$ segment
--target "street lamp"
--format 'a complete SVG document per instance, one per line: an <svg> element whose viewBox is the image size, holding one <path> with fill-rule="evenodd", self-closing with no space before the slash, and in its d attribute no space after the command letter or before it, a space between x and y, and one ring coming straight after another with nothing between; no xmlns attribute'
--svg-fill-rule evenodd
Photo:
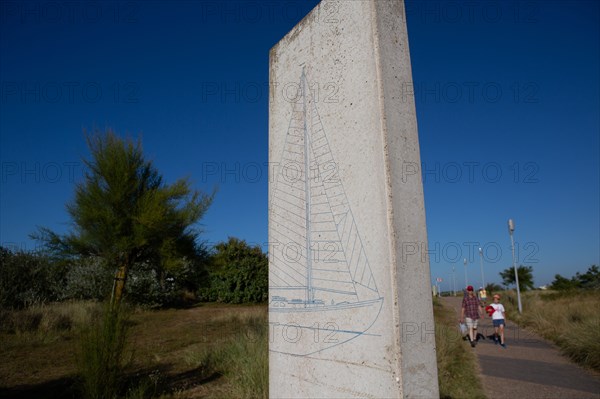
<svg viewBox="0 0 600 399"><path fill-rule="evenodd" d="M512 253L513 261L513 265L515 277L517 293L518 305L518 309L519 313L522 313L522 307L521 300L519 283L516 263L515 256L514 242L513 233L515 229L515 224L513 220L509 218L508 222L509 234L511 239Z"/></svg>
<svg viewBox="0 0 600 399"><path fill-rule="evenodd" d="M468 285L467 272L467 260L468 259L464 258L463 263L464 263L465 277L465 289Z"/></svg>
<svg viewBox="0 0 600 399"><path fill-rule="evenodd" d="M483 263L483 251L481 247L479 247L480 260L482 284L482 288L485 290L484 274Z"/></svg>

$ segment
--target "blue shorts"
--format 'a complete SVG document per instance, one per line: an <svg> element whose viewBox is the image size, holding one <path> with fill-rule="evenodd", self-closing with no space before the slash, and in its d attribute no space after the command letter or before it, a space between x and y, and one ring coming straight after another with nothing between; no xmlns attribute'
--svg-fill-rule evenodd
<svg viewBox="0 0 600 399"><path fill-rule="evenodd" d="M502 325L505 325L505 320L503 319L494 319L493 321L493 325L494 327L498 327Z"/></svg>

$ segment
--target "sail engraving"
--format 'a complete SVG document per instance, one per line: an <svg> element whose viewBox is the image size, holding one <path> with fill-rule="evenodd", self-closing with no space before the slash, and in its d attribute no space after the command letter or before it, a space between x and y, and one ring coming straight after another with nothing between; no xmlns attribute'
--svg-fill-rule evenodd
<svg viewBox="0 0 600 399"><path fill-rule="evenodd" d="M269 350L301 356L312 354L343 343L365 334L376 320L382 307L383 299L379 294L359 232L351 210L317 109L317 105L309 89L309 85L304 68L300 80L300 99L293 103L293 111L270 200L269 242L272 247L269 263L269 324L274 337Z"/></svg>

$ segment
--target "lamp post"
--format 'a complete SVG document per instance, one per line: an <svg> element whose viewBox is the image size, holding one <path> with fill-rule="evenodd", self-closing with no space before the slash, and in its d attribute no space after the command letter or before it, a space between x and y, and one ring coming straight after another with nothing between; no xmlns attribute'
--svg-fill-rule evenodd
<svg viewBox="0 0 600 399"><path fill-rule="evenodd" d="M513 220L509 218L508 222L509 234L511 239L512 253L513 261L513 265L515 277L517 293L518 305L518 309L519 313L522 313L522 305L521 300L519 283L516 263L515 256L514 242L513 233L515 229L515 224Z"/></svg>
<svg viewBox="0 0 600 399"><path fill-rule="evenodd" d="M484 272L483 265L483 251L481 247L479 248L480 262L482 283L481 287L485 290Z"/></svg>
<svg viewBox="0 0 600 399"><path fill-rule="evenodd" d="M464 258L463 263L464 263L465 277L465 289L468 285L467 272L467 260L468 259Z"/></svg>

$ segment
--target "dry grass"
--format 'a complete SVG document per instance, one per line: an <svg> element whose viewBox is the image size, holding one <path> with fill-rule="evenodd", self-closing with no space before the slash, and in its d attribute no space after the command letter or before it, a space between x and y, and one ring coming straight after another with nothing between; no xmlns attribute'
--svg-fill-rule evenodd
<svg viewBox="0 0 600 399"><path fill-rule="evenodd" d="M209 304L189 309L173 309L154 311L138 310L131 315L130 344L134 352L134 361L127 374L128 385L123 393L129 398L149 398L153 397L178 399L199 398L266 398L268 394L267 310L265 306L234 306ZM0 397L76 397L72 387L76 381L76 355L79 330L89 322L91 313L102 311L100 304L80 303L50 305L43 308L41 321L27 322L26 313L3 314L4 319L22 319L22 324L0 329L0 356L4 361L0 363ZM477 374L474 356L461 339L454 319L437 301L435 307L437 357L441 398L478 398L484 396ZM50 321L62 319L57 315L64 315L71 321L60 323ZM49 330L54 339L42 338ZM22 311L36 314L42 309ZM30 326L37 324L37 330Z"/></svg>
<svg viewBox="0 0 600 399"><path fill-rule="evenodd" d="M188 309L170 309L157 311L137 310L130 317L130 345L135 355L126 375L125 395L130 398L235 398L241 396L233 378L225 372L212 372L206 375L199 366L190 361L191 354L203 352L232 340L241 334L253 334L252 325L258 320L266 320L266 306L241 306L209 304ZM91 321L91 315L102 310L102 305L91 303L80 302L57 304L19 311L2 311L0 318L0 397L70 398L79 396L75 388L77 381L77 354L81 329Z"/></svg>
<svg viewBox="0 0 600 399"><path fill-rule="evenodd" d="M53 393L57 395L73 396L72 388L76 372L76 354L77 350L75 338L82 327L90 321L93 315L101 311L101 307L92 302L66 302L58 304L33 306L27 309L12 311L0 309L0 380L0 397L51 397Z"/></svg>
<svg viewBox="0 0 600 399"><path fill-rule="evenodd" d="M442 306L438 299L434 297L434 314L436 329L436 349L438 368L438 379L441 398L484 398L485 396L482 385L478 377L477 366L475 355L465 344L460 333L457 328L456 319L447 309Z"/></svg>
<svg viewBox="0 0 600 399"><path fill-rule="evenodd" d="M0 334L3 333L13 334L23 339L31 341L37 338L43 341L50 341L61 337L62 333L76 329L88 323L93 315L98 313L100 309L96 303L92 302L64 302L64 303L45 305L35 305L25 309L12 311L10 310L0 309ZM8 340L4 343L10 345L15 340Z"/></svg>
<svg viewBox="0 0 600 399"><path fill-rule="evenodd" d="M233 335L199 352L189 352L187 358L188 363L201 371L203 375L208 376L215 373L223 375L227 378L231 393L236 398L268 398L268 343L267 314L265 310L257 309L258 310L228 317L226 321L227 325L238 327Z"/></svg>
<svg viewBox="0 0 600 399"><path fill-rule="evenodd" d="M508 314L521 325L528 328L558 345L562 352L576 362L585 367L600 371L600 292L591 290L589 291L569 291L563 292L535 291L522 294L523 315L518 316L515 293L511 292L506 293Z"/></svg>

